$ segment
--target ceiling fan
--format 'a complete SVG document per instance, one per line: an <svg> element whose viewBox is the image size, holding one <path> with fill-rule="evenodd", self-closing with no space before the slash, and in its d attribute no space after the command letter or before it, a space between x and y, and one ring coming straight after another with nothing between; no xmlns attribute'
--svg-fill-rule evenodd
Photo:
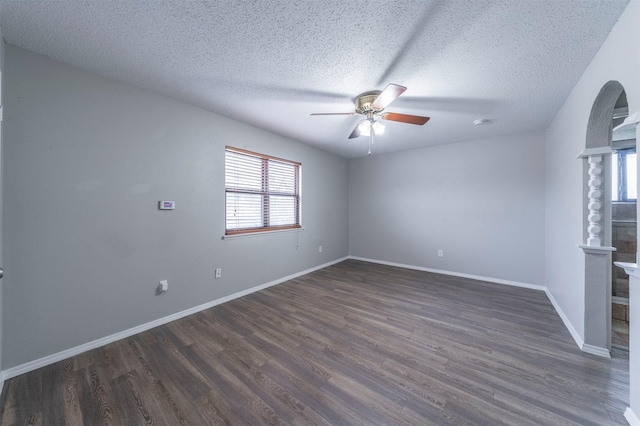
<svg viewBox="0 0 640 426"><path fill-rule="evenodd" d="M404 92L408 88L391 83L382 91L374 91L363 93L355 98L355 112L341 113L313 113L310 115L359 115L367 118L359 121L350 135L349 139L357 138L361 135L369 136L369 155L371 155L371 147L373 140L375 134L380 134L384 131L384 127L380 122L375 120L375 116L385 120L393 121L417 125L423 125L430 119L429 117L412 115L389 112L382 111Z"/></svg>

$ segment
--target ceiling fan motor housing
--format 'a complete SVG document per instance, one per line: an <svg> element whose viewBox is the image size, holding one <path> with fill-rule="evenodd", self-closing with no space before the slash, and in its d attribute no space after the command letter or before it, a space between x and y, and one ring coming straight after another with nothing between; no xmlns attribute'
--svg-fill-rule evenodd
<svg viewBox="0 0 640 426"><path fill-rule="evenodd" d="M381 92L379 90L374 92L368 92L361 95L356 98L355 103L356 108L355 109L357 113L362 114L366 114L370 112L379 112L383 109L374 109L371 104L376 100L378 96Z"/></svg>

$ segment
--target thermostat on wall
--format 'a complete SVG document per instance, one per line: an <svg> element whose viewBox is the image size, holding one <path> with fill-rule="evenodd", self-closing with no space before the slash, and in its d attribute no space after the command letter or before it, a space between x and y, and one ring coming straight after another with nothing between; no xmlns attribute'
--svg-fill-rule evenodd
<svg viewBox="0 0 640 426"><path fill-rule="evenodd" d="M162 210L171 210L175 209L175 201L159 201L159 209Z"/></svg>

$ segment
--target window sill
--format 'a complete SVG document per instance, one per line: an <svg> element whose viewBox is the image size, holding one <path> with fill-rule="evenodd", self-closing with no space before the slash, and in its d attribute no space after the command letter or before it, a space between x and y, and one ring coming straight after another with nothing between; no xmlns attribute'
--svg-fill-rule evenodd
<svg viewBox="0 0 640 426"><path fill-rule="evenodd" d="M245 238L249 237L253 237L269 235L273 234L282 233L301 231L305 230L304 226L299 228L293 228L278 230L267 231L257 232L252 232L240 234L230 235L223 235L221 240L229 240Z"/></svg>

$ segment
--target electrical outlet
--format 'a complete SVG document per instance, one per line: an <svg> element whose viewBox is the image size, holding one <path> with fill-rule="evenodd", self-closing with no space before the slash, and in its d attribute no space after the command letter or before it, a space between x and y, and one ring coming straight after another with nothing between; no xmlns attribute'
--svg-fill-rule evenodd
<svg viewBox="0 0 640 426"><path fill-rule="evenodd" d="M217 279L221 278L222 273L222 269L221 268L217 268L215 271L215 278Z"/></svg>
<svg viewBox="0 0 640 426"><path fill-rule="evenodd" d="M443 250L438 250L438 257L443 257L444 255Z"/></svg>
<svg viewBox="0 0 640 426"><path fill-rule="evenodd" d="M318 248L319 253L322 253L323 251L323 247L321 244Z"/></svg>
<svg viewBox="0 0 640 426"><path fill-rule="evenodd" d="M168 289L168 282L167 280L164 280L160 281L158 286L156 289L156 295L162 295L166 293Z"/></svg>

